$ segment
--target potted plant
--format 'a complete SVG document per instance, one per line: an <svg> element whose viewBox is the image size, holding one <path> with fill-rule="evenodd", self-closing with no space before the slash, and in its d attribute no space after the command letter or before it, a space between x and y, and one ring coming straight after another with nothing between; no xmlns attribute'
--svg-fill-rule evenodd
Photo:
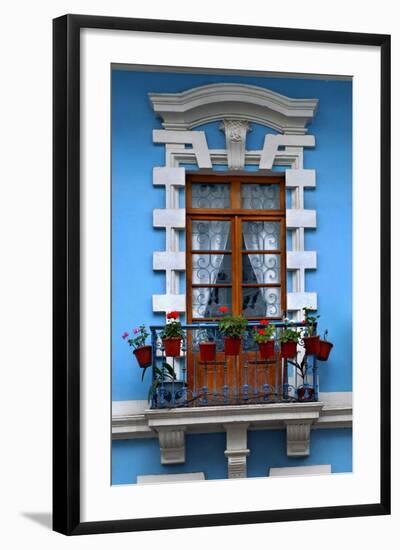
<svg viewBox="0 0 400 550"><path fill-rule="evenodd" d="M303 343L305 350L306 354L311 355L317 355L319 351L320 343L320 337L316 334L317 320L319 317L319 315L314 316L310 315L310 308L303 308L305 318L303 322L305 326L305 329L303 333Z"/></svg>
<svg viewBox="0 0 400 550"><path fill-rule="evenodd" d="M280 332L279 337L282 358L294 358L297 354L297 345L299 341L300 337L299 333L296 328L291 327L288 320L286 318L285 322L284 327Z"/></svg>
<svg viewBox="0 0 400 550"><path fill-rule="evenodd" d="M163 395L163 399L166 403L177 402L182 399L184 387L186 386L186 382L176 380L176 374L174 368L165 361L162 368L155 366L153 372L153 380L148 393L148 401L152 401L156 406L160 396L160 390L162 387L164 391Z"/></svg>
<svg viewBox="0 0 400 550"><path fill-rule="evenodd" d="M299 402L314 401L315 392L313 387L306 383L305 384L305 380L307 373L308 366L307 361L307 355L304 355L300 364L297 360L288 360L288 362L296 368L303 382L297 389L297 398Z"/></svg>
<svg viewBox="0 0 400 550"><path fill-rule="evenodd" d="M166 316L167 322L163 330L161 331L160 336L162 340L166 356L176 357L180 355L181 346L181 342L184 336L184 334L181 323L178 319L180 314L176 311L168 312Z"/></svg>
<svg viewBox="0 0 400 550"><path fill-rule="evenodd" d="M326 361L329 357L333 344L327 340L328 331L326 329L324 333L324 338L320 341L319 346L319 350L317 355L317 359L320 361Z"/></svg>
<svg viewBox="0 0 400 550"><path fill-rule="evenodd" d="M235 356L240 354L241 338L246 329L248 322L242 315L226 315L230 309L225 306L220 306L219 311L224 315L219 322L219 330L224 337L224 350L226 355L231 355Z"/></svg>
<svg viewBox="0 0 400 550"><path fill-rule="evenodd" d="M258 344L260 356L263 359L268 359L274 357L275 353L274 347L275 343L273 338L274 334L274 326L270 324L268 320L260 320L260 327L254 327L253 337L254 341Z"/></svg>
<svg viewBox="0 0 400 550"><path fill-rule="evenodd" d="M128 333L126 331L122 336L123 339L127 340L129 346L133 347L133 353L135 356L140 367L144 369L142 375L142 381L146 370L152 363L152 348L150 345L146 345L146 340L149 335L144 325L142 325L138 328L133 329L134 337L130 338Z"/></svg>
<svg viewBox="0 0 400 550"><path fill-rule="evenodd" d="M199 344L200 360L202 362L206 362L215 361L216 355L216 342L208 339L207 333L205 330L205 334L202 334L201 337L202 338Z"/></svg>

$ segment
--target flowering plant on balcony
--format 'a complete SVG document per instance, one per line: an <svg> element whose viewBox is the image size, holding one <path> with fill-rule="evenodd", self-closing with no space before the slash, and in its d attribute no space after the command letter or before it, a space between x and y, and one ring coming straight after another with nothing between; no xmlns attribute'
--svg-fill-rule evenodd
<svg viewBox="0 0 400 550"><path fill-rule="evenodd" d="M266 343L273 338L275 330L273 325L269 323L269 321L265 319L260 321L260 327L254 327L253 337L254 341L258 344Z"/></svg>
<svg viewBox="0 0 400 550"><path fill-rule="evenodd" d="M219 322L219 330L225 337L234 338L240 338L244 333L246 329L248 322L242 315L227 315L229 308L225 306L221 306L219 310L223 315Z"/></svg>
<svg viewBox="0 0 400 550"><path fill-rule="evenodd" d="M219 322L219 330L224 337L224 349L226 355L239 355L240 352L241 338L246 329L248 322L242 315L227 315L229 308L225 306L221 306L219 310L223 315Z"/></svg>
<svg viewBox="0 0 400 550"><path fill-rule="evenodd" d="M316 332L318 315L311 315L311 309L304 307L303 309L304 315L304 319L303 323L304 327L302 334L303 340L303 345L305 349L306 354L310 355L314 355L318 354L320 337Z"/></svg>
<svg viewBox="0 0 400 550"><path fill-rule="evenodd" d="M164 347L166 355L175 357L180 355L180 351L181 341L184 337L184 332L182 328L181 322L179 320L179 313L176 311L172 311L168 313L167 312L166 317L167 321L163 329L160 333L160 336L163 342Z"/></svg>
<svg viewBox="0 0 400 550"><path fill-rule="evenodd" d="M321 316L319 315L311 315L310 313L312 310L308 308L304 307L303 309L304 315L304 319L303 323L305 326L303 334L303 337L309 337L316 336L317 319Z"/></svg>
<svg viewBox="0 0 400 550"><path fill-rule="evenodd" d="M281 347L281 354L284 359L295 357L297 353L297 344L299 343L301 335L299 331L295 327L291 326L294 322L287 319L284 319L284 326L279 335L279 339Z"/></svg>
<svg viewBox="0 0 400 550"><path fill-rule="evenodd" d="M279 341L282 343L289 342L293 342L297 344L300 340L300 336L301 336L299 332L296 328L292 326L294 323L294 321L289 321L288 319L284 319L284 326L280 332L279 335Z"/></svg>
<svg viewBox="0 0 400 550"><path fill-rule="evenodd" d="M253 339L258 345L261 359L272 359L275 355L275 351L274 347L275 343L273 338L275 330L274 326L266 319L260 321L260 326L254 328L253 335Z"/></svg>
<svg viewBox="0 0 400 550"><path fill-rule="evenodd" d="M146 370L152 363L152 349L150 345L146 345L146 340L149 335L146 329L145 325L141 325L133 330L134 337L129 338L129 332L124 332L121 337L128 342L129 346L134 347L133 352L137 360L140 367L144 369L142 375L142 381Z"/></svg>
<svg viewBox="0 0 400 550"><path fill-rule="evenodd" d="M129 334L126 332L122 335L123 339L127 339L128 344L135 349L145 346L146 340L148 338L149 334L146 329L145 325L141 325L133 330L134 337L128 338Z"/></svg>

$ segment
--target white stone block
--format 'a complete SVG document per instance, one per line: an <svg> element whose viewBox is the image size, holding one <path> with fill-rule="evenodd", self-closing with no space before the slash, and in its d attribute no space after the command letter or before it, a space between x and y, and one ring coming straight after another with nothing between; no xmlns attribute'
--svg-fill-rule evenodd
<svg viewBox="0 0 400 550"><path fill-rule="evenodd" d="M317 475L326 475L332 473L330 464L326 464L324 465L309 465L305 466L285 467L278 467L269 469L269 476L272 477L300 476Z"/></svg>
<svg viewBox="0 0 400 550"><path fill-rule="evenodd" d="M314 251L287 251L287 270L306 269L317 269L317 253Z"/></svg>
<svg viewBox="0 0 400 550"><path fill-rule="evenodd" d="M317 310L317 294L314 292L289 292L287 295L287 311L297 311L301 310L305 307L313 310Z"/></svg>
<svg viewBox="0 0 400 550"><path fill-rule="evenodd" d="M197 472L193 473L166 474L144 475L137 476L137 484L151 484L166 483L194 481L201 481L205 480L205 476L203 472Z"/></svg>
<svg viewBox="0 0 400 550"><path fill-rule="evenodd" d="M178 187L185 187L185 169L181 167L153 167L153 185L172 185Z"/></svg>
<svg viewBox="0 0 400 550"><path fill-rule="evenodd" d="M186 299L185 295L181 294L166 294L164 295L153 295L152 298L153 312L166 312L171 311L186 312Z"/></svg>
<svg viewBox="0 0 400 550"><path fill-rule="evenodd" d="M185 252L180 251L178 252L171 252L157 251L153 253L153 270L171 270L184 271L186 266L186 261Z"/></svg>
<svg viewBox="0 0 400 550"><path fill-rule="evenodd" d="M287 169L285 172L285 185L290 188L297 187L309 187L311 188L316 186L316 171L312 169Z"/></svg>
<svg viewBox="0 0 400 550"><path fill-rule="evenodd" d="M302 227L305 228L314 228L317 226L316 215L316 210L294 209L286 209L286 225L288 229L293 229Z"/></svg>
<svg viewBox="0 0 400 550"><path fill-rule="evenodd" d="M153 227L169 227L181 229L185 228L185 209L153 209Z"/></svg>

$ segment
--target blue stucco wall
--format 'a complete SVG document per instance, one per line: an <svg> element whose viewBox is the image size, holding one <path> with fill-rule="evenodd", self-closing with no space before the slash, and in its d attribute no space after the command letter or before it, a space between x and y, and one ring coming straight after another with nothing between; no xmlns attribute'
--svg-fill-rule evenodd
<svg viewBox="0 0 400 550"><path fill-rule="evenodd" d="M304 150L304 168L315 168L317 173L317 189L305 191L305 208L317 209L317 229L305 231L305 248L318 252L318 270L306 272L306 290L318 292L320 330L329 329L329 337L335 344L330 361L320 368L320 391L352 391L351 263L352 259L351 225L352 221L351 151L352 83L345 81L193 74L125 71L114 69L112 73L112 376L112 400L146 399L151 373L147 371L144 384L140 379L141 374L126 343L121 338L121 334L141 324L162 323L162 316L151 312L151 295L165 293L165 274L152 271L152 251L165 249L165 230L152 228L152 209L165 207L164 189L152 185L152 167L164 165L164 146L152 143L152 129L161 127L161 122L155 118L147 93L152 92L175 92L215 82L239 82L263 86L293 98L317 98L319 102L317 113L309 127L309 133L316 136L316 147ZM158 449L150 451L155 443L148 440L139 442L113 442L113 478L117 483L128 482L122 466L134 453L145 458L148 465L159 462ZM201 455L202 447L197 438L211 438L207 445L213 447L213 436L189 436L187 447L188 461L179 471L195 471L195 457ZM198 128L206 130L209 148L224 148L224 136L215 122ZM266 129L254 123L247 139L247 149L261 149ZM249 459L249 476L258 469L254 457ZM210 466L210 476L219 477L219 466ZM328 430L325 438L340 438L339 432ZM280 445L281 465L285 465L284 446ZM266 438L278 442L278 431ZM321 461L313 452L312 460ZM350 430L343 430L347 439Z"/></svg>
<svg viewBox="0 0 400 550"><path fill-rule="evenodd" d="M147 475L181 473L204 472L206 479L227 479L227 464L224 454L226 444L224 432L215 434L199 434L186 436L186 462L182 465L160 465L160 456L158 439L149 439L118 441L113 441L113 459L112 484L136 483L136 475ZM254 431L248 431L248 446L250 453L247 459L248 477L265 477L271 467L284 467L323 464L332 464L332 473L347 472L352 472L352 429L319 429L311 431L311 446L312 452L309 457L295 458L287 457L285 453L286 445L286 436L284 430Z"/></svg>

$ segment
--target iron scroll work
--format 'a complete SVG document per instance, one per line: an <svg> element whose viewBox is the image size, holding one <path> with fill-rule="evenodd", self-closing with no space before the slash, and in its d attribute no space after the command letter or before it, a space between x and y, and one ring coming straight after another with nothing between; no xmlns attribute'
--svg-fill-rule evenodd
<svg viewBox="0 0 400 550"><path fill-rule="evenodd" d="M378 515L390 514L390 230L390 36L386 35L204 23L77 15L66 15L53 20L53 131L54 196L53 211L53 267L54 282L53 290L53 530L70 535L209 526ZM80 169L80 31L87 28L196 35L272 40L369 46L379 47L381 52L381 250L381 364L386 368L380 369L381 381L381 439L380 443L381 485L381 500L373 504L277 510L266 510L167 517L154 517L88 522L81 522L80 435Z"/></svg>

